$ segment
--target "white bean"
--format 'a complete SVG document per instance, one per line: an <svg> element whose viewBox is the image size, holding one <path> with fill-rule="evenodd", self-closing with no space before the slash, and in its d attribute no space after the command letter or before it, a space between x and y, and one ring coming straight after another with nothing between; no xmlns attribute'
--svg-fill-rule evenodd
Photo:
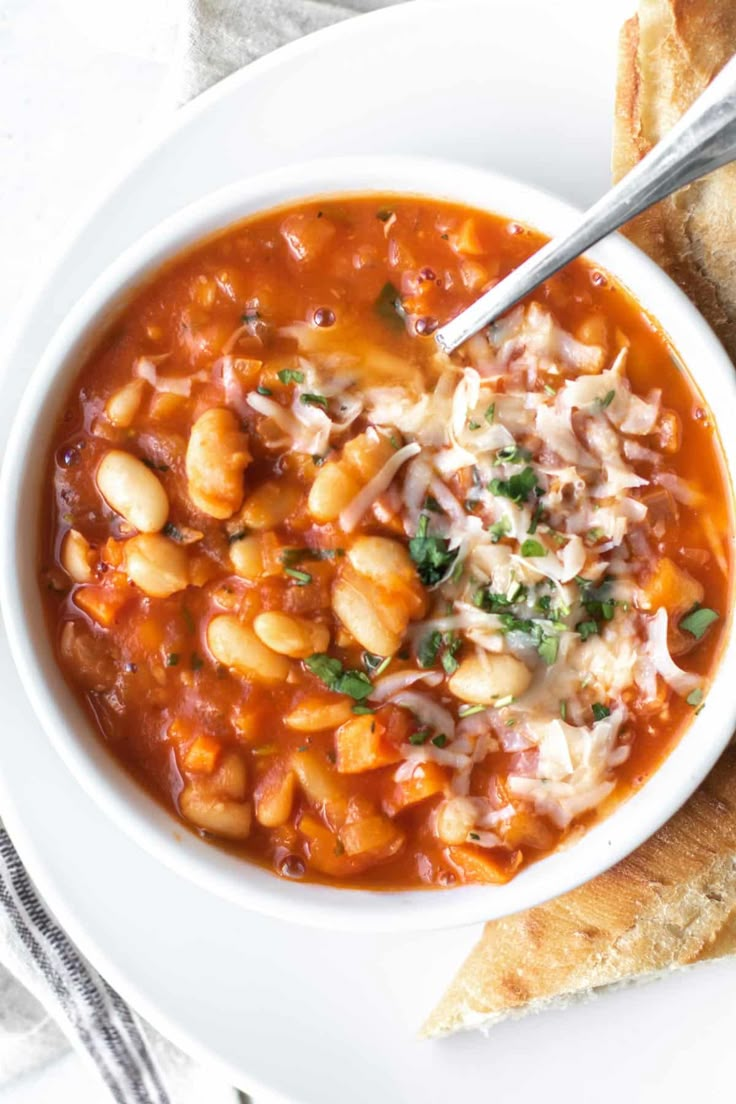
<svg viewBox="0 0 736 1104"><path fill-rule="evenodd" d="M229 409L216 407L206 410L193 425L188 443L185 461L189 495L197 508L216 519L230 518L241 506L243 499L243 472L251 460L247 435L241 430L239 421Z"/></svg>
<svg viewBox="0 0 736 1104"><path fill-rule="evenodd" d="M386 656L394 654L401 645L402 635L386 624L385 596L381 596L372 582L348 567L335 582L332 595L333 610L348 631L363 647L374 654ZM405 629L408 620L405 616L402 623Z"/></svg>
<svg viewBox="0 0 736 1104"><path fill-rule="evenodd" d="M129 578L145 593L152 597L164 598L187 587L189 582L188 558L184 549L175 542L159 534L149 534L143 533L127 541L124 547L125 570Z"/></svg>
<svg viewBox="0 0 736 1104"><path fill-rule="evenodd" d="M105 412L108 419L115 427L126 428L131 425L140 407L147 382L139 378L130 381L113 393L108 400L105 407Z"/></svg>
<svg viewBox="0 0 736 1104"><path fill-rule="evenodd" d="M329 629L325 625L278 611L269 611L260 614L254 619L253 627L256 634L265 645L277 653L295 658L306 658L317 652L325 652L329 644L330 636Z"/></svg>
<svg viewBox="0 0 736 1104"><path fill-rule="evenodd" d="M223 614L213 617L207 628L207 643L216 661L252 679L265 682L280 682L287 678L290 668L288 660L263 644L251 628L245 625L233 614Z"/></svg>
<svg viewBox="0 0 736 1104"><path fill-rule="evenodd" d="M74 582L83 583L91 581L93 577L91 562L92 550L85 537L78 531L71 528L65 535L61 547L61 553L60 557L62 565Z"/></svg>
<svg viewBox="0 0 736 1104"><path fill-rule="evenodd" d="M109 506L139 532L149 533L158 532L164 527L169 511L169 501L165 490L156 475L140 460L131 454L120 450L110 450L103 458L98 467L96 475L98 489Z"/></svg>
<svg viewBox="0 0 736 1104"><path fill-rule="evenodd" d="M472 656L462 661L459 667L449 680L448 687L455 696L465 702L473 704L491 705L494 701L511 696L517 698L527 689L531 681L531 673L522 661L513 656L505 654L489 654L482 657Z"/></svg>

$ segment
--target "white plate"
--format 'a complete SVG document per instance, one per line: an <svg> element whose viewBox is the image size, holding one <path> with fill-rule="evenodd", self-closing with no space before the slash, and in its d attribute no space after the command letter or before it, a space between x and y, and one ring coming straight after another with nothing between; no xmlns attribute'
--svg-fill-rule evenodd
<svg viewBox="0 0 736 1104"><path fill-rule="evenodd" d="M17 684L4 641L0 643L5 712L0 751L0 807L24 859L47 900L83 951L131 1003L186 1049L218 1063L241 1088L293 1104L402 1104L508 1096L518 1101L594 1099L601 1104L659 1100L714 1099L726 1085L736 1002L733 963L715 964L646 988L612 994L592 1006L504 1025L487 1040L473 1034L429 1045L414 1040L414 1031L471 944L478 931L395 937L320 933L250 915L201 891L154 863L99 813L48 747ZM185 202L251 172L322 153L425 152L486 164L585 204L606 186L617 28L629 4L536 0L426 0L341 25L273 55L211 91L177 116L168 132L136 162L87 222L21 322L4 370L2 416L6 425L25 378L61 317L101 268L142 231Z"/></svg>

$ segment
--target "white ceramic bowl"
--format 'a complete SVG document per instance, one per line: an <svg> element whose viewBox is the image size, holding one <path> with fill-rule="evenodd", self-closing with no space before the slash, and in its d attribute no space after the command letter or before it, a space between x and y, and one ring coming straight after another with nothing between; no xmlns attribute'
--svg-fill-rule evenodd
<svg viewBox="0 0 736 1104"><path fill-rule="evenodd" d="M736 697L728 674L736 669L736 641L732 629L704 710L695 718L675 749L647 785L574 844L527 868L506 886L468 886L446 891L373 892L291 882L219 850L186 831L126 774L104 747L58 669L43 612L38 578L40 505L48 442L65 394L95 340L136 288L166 260L208 235L250 214L301 198L332 194L394 191L450 199L504 214L553 235L568 228L577 212L545 194L489 172L422 158L372 158L328 160L288 167L218 191L172 216L125 252L91 287L55 334L31 378L15 420L4 467L0 497L0 594L13 657L41 725L75 777L127 834L153 855L204 888L260 912L317 926L375 931L446 927L495 918L541 903L590 879L633 850L675 812L704 777L730 739L736 725ZM662 326L690 370L719 425L731 479L736 471L736 375L722 347L692 304L658 268L628 242L617 237L603 242L589 256L619 279Z"/></svg>

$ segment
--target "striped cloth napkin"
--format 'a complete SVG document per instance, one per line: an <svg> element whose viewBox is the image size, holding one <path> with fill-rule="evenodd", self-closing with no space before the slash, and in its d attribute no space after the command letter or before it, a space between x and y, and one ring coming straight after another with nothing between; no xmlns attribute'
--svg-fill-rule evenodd
<svg viewBox="0 0 736 1104"><path fill-rule="evenodd" d="M76 949L42 901L27 874L5 829L0 825L0 1087L18 1073L26 1073L61 1055L70 1043L98 1073L107 1095L119 1104L233 1104L244 1099L240 1093L212 1082L211 1075L196 1065L139 1018ZM210 0L189 0L182 15L181 44L169 79L178 103L185 102L229 73L285 43L352 15L397 3L402 0ZM166 4L170 0L150 0L151 5Z"/></svg>

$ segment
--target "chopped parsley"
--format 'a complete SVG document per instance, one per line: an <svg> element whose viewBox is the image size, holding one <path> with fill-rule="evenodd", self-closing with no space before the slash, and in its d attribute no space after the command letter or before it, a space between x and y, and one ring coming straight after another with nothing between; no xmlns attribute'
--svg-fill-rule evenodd
<svg viewBox="0 0 736 1104"><path fill-rule="evenodd" d="M458 710L458 717L464 718L478 713L484 711L487 707L484 705L479 704L477 705L462 705Z"/></svg>
<svg viewBox="0 0 736 1104"><path fill-rule="evenodd" d="M309 671L317 677L331 690L337 693L342 693L352 697L357 701L362 701L370 695L373 687L371 681L364 672L352 669L345 670L341 661L324 653L316 653L303 661Z"/></svg>
<svg viewBox="0 0 736 1104"><path fill-rule="evenodd" d="M539 541L533 538L526 538L521 546L521 555L528 558L537 558L546 556L546 549Z"/></svg>
<svg viewBox="0 0 736 1104"><path fill-rule="evenodd" d="M512 605L523 601L527 593L527 588L519 584L512 596L492 591L490 586L481 587L473 594L473 604L478 608L490 613L500 613L507 612Z"/></svg>
<svg viewBox="0 0 736 1104"><path fill-rule="evenodd" d="M560 716L564 723L567 719L567 703L564 701L560 701L559 708Z"/></svg>
<svg viewBox="0 0 736 1104"><path fill-rule="evenodd" d="M290 369L283 369L277 372L278 379L284 384L295 383L299 384L304 382L305 376L302 371Z"/></svg>
<svg viewBox="0 0 736 1104"><path fill-rule="evenodd" d="M592 708L593 717L595 722L598 722L610 716L610 709L601 703L593 703Z"/></svg>
<svg viewBox="0 0 736 1104"><path fill-rule="evenodd" d="M493 424L495 417L495 402L489 405L486 410L484 415L485 419L489 424Z"/></svg>
<svg viewBox="0 0 736 1104"><path fill-rule="evenodd" d="M595 404L598 409L602 411L607 409L610 405L615 397L616 393L615 390L609 390L603 397L599 397L595 400Z"/></svg>
<svg viewBox="0 0 736 1104"><path fill-rule="evenodd" d="M422 668L431 668L436 663L442 642L442 635L439 631L435 630L422 639L417 652L417 661Z"/></svg>
<svg viewBox="0 0 736 1104"><path fill-rule="evenodd" d="M697 639L701 639L712 623L719 619L719 614L707 607L697 607L679 622L679 627L692 635Z"/></svg>
<svg viewBox="0 0 736 1104"><path fill-rule="evenodd" d="M307 405L318 406L327 412L328 406L328 401L326 397L320 394L312 393L302 393L300 396L300 400L303 405Z"/></svg>
<svg viewBox="0 0 736 1104"><path fill-rule="evenodd" d="M306 547L299 548L289 548L284 551L281 556L281 562L287 567L292 567L306 560L313 560L317 561L326 560L331 560L344 555L344 550L340 548L334 549L313 549Z"/></svg>
<svg viewBox="0 0 736 1104"><path fill-rule="evenodd" d="M309 584L313 581L313 576L309 573L295 568L285 567L285 573L293 579L298 586L305 586Z"/></svg>
<svg viewBox="0 0 736 1104"><path fill-rule="evenodd" d="M495 463L524 463L532 459L532 453L527 449L514 445L508 445L496 452Z"/></svg>
<svg viewBox="0 0 736 1104"><path fill-rule="evenodd" d="M591 636L598 633L598 623L594 620L586 620L578 623L576 630L579 634L583 643Z"/></svg>
<svg viewBox="0 0 736 1104"><path fill-rule="evenodd" d="M458 550L449 550L449 543L445 538L428 535L429 518L427 514L422 514L420 518L417 533L409 542L409 553L417 568L418 575L425 586L435 586L444 580L449 573L458 555Z"/></svg>
<svg viewBox="0 0 736 1104"><path fill-rule="evenodd" d="M174 667L178 665L180 661L180 654L171 652L167 655L166 662L167 667Z"/></svg>
<svg viewBox="0 0 736 1104"><path fill-rule="evenodd" d="M508 516L504 516L489 526L488 531L490 534L492 543L497 543L505 536L511 532L511 522Z"/></svg>
<svg viewBox="0 0 736 1104"><path fill-rule="evenodd" d="M559 636L543 634L541 639L537 647L537 651L540 657L547 666L552 665L557 659L559 648Z"/></svg>
<svg viewBox="0 0 736 1104"><path fill-rule="evenodd" d="M444 734L439 734L432 738L431 743L435 746L439 748L443 748L447 745L448 741L448 737Z"/></svg>
<svg viewBox="0 0 736 1104"><path fill-rule="evenodd" d="M538 503L533 512L528 531L529 536L535 534L537 529L538 524L541 519L544 512L542 505Z"/></svg>
<svg viewBox="0 0 736 1104"><path fill-rule="evenodd" d="M703 692L701 688L694 688L686 698L687 704L693 706L699 706L703 700Z"/></svg>
<svg viewBox="0 0 736 1104"><path fill-rule="evenodd" d="M590 581L579 576L575 578L582 591L581 601L590 618L598 623L612 620L615 613L616 601L610 595L611 582L604 579L602 583L597 586Z"/></svg>
<svg viewBox="0 0 736 1104"><path fill-rule="evenodd" d="M352 713L356 715L371 715L375 713L375 709L369 706L364 704L357 703L352 706Z"/></svg>
<svg viewBox="0 0 736 1104"><path fill-rule="evenodd" d="M390 665L391 660L390 656L384 657L367 652L363 652L363 662L367 671L377 677Z"/></svg>
<svg viewBox="0 0 736 1104"><path fill-rule="evenodd" d="M406 317L406 312L403 306L401 295L393 283L388 281L383 286L374 304L375 313L381 318L392 328L398 331L405 329L404 321Z"/></svg>
<svg viewBox="0 0 736 1104"><path fill-rule="evenodd" d="M427 728L422 728L410 734L407 741L412 745L422 745L426 743L430 735L430 730Z"/></svg>
<svg viewBox="0 0 736 1104"><path fill-rule="evenodd" d="M444 513L444 511L435 497L431 495L426 495L423 505L423 509L436 513Z"/></svg>
<svg viewBox="0 0 736 1104"><path fill-rule="evenodd" d="M272 391L268 388L262 385L258 385L256 389L257 393L263 396L272 396Z"/></svg>
<svg viewBox="0 0 736 1104"><path fill-rule="evenodd" d="M508 498L517 503L526 502L530 494L535 491L538 485L537 477L533 468L527 466L522 471L511 476L508 480L493 478L487 488L495 495Z"/></svg>

